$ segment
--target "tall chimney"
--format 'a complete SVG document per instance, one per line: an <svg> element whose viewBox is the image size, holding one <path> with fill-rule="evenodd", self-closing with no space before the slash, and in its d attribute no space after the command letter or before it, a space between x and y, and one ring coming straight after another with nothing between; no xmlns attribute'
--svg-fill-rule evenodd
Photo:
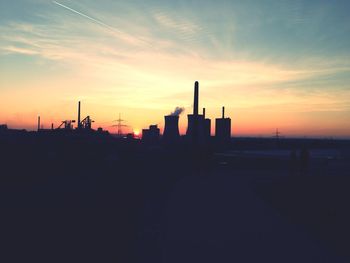
<svg viewBox="0 0 350 263"><path fill-rule="evenodd" d="M195 81L194 92L194 100L193 111L193 115L198 115L198 106L199 94L198 96L199 89L199 85L198 81Z"/></svg>
<svg viewBox="0 0 350 263"><path fill-rule="evenodd" d="M80 110L81 106L81 102L79 100L78 105L78 128L81 128L81 119L80 116L81 118Z"/></svg>
<svg viewBox="0 0 350 263"><path fill-rule="evenodd" d="M38 116L37 130L39 131L40 129L40 116Z"/></svg>
<svg viewBox="0 0 350 263"><path fill-rule="evenodd" d="M207 109L203 108L203 119L205 119L205 116L206 110Z"/></svg>
<svg viewBox="0 0 350 263"><path fill-rule="evenodd" d="M225 117L225 107L222 107L222 119L226 118Z"/></svg>

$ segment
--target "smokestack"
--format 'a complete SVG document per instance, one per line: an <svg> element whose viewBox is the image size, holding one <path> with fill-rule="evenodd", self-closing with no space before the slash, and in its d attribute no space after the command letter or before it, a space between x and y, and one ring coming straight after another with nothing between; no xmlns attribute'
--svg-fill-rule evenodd
<svg viewBox="0 0 350 263"><path fill-rule="evenodd" d="M54 124L52 122L51 124L51 130L55 129L54 128Z"/></svg>
<svg viewBox="0 0 350 263"><path fill-rule="evenodd" d="M207 109L203 108L203 119L205 119L205 114L206 110Z"/></svg>
<svg viewBox="0 0 350 263"><path fill-rule="evenodd" d="M198 115L198 108L199 94L198 96L199 89L199 85L198 81L195 81L194 92L194 100L193 111L193 115Z"/></svg>
<svg viewBox="0 0 350 263"><path fill-rule="evenodd" d="M225 107L222 107L222 119L226 118L225 117Z"/></svg>
<svg viewBox="0 0 350 263"><path fill-rule="evenodd" d="M39 131L40 129L40 116L38 116L37 130Z"/></svg>
<svg viewBox="0 0 350 263"><path fill-rule="evenodd" d="M80 116L81 118L80 110L81 106L81 102L79 100L78 105L78 128L81 128L81 119Z"/></svg>

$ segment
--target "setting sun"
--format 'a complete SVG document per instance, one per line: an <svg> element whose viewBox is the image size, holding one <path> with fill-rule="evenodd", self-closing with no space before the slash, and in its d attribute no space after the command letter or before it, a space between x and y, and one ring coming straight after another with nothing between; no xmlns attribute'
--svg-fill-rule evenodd
<svg viewBox="0 0 350 263"><path fill-rule="evenodd" d="M136 128L133 132L136 137L138 137L140 135L140 131L137 129Z"/></svg>

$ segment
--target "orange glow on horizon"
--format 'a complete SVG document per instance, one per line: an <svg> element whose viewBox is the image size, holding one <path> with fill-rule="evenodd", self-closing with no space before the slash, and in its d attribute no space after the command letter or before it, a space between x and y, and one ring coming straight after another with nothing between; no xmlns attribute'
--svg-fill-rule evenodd
<svg viewBox="0 0 350 263"><path fill-rule="evenodd" d="M137 129L136 128L133 132L136 137L139 137L140 135L140 131Z"/></svg>

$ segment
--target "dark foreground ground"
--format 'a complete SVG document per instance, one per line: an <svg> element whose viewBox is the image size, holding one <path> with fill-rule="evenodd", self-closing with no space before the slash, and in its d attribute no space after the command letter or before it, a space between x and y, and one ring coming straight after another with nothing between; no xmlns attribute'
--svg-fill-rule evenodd
<svg viewBox="0 0 350 263"><path fill-rule="evenodd" d="M123 142L105 138L88 139L77 137L56 139L15 137L0 140L1 164L0 189L0 220L1 262L321 262L350 262L350 211L349 207L350 195L349 159L347 147L342 147L339 157L311 159L308 168L301 173L298 168L292 167L289 159L262 155L212 154L208 151L195 154L191 150L175 151L145 147L136 142ZM244 151L243 143L238 150Z"/></svg>

